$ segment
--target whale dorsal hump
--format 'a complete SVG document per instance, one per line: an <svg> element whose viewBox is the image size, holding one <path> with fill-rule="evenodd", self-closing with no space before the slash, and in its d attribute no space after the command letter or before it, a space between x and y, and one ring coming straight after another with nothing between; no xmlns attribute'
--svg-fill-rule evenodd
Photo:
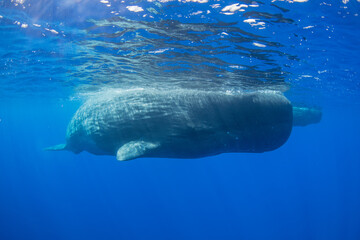
<svg viewBox="0 0 360 240"><path fill-rule="evenodd" d="M125 144L118 149L116 156L117 160L122 161L131 160L136 158L143 157L147 152L160 146L160 144L156 143L149 142L143 141L132 141Z"/></svg>

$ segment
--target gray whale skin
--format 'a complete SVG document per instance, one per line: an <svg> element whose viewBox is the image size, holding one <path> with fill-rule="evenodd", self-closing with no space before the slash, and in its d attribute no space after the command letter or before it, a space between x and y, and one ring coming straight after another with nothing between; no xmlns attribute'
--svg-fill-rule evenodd
<svg viewBox="0 0 360 240"><path fill-rule="evenodd" d="M292 105L282 93L274 91L260 91L231 94L224 92L212 92L189 90L171 90L167 91L138 89L131 90L116 90L105 92L87 100L77 111L68 125L66 139L66 144L56 145L45 150L67 150L77 153L85 151L98 155L115 155L118 160L129 160L141 157L181 158L197 158L231 152L239 152L258 153L277 149L286 142L291 132L293 124L293 112Z"/></svg>

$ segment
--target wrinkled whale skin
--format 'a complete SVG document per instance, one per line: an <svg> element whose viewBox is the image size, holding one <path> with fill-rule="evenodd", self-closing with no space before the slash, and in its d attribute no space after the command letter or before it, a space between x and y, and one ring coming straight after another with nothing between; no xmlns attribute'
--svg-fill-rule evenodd
<svg viewBox="0 0 360 240"><path fill-rule="evenodd" d="M56 146L47 150L69 150L77 153L84 151L99 155L116 155L118 160L128 160L141 157L188 158L197 158L229 152L241 152L258 153L277 149L287 141L292 129L292 105L281 93L273 91L262 91L243 93L229 94L225 92L213 92L189 90L171 90L167 91L138 89L140 90L124 90L104 92L89 99L76 112L68 126L67 131L66 144Z"/></svg>

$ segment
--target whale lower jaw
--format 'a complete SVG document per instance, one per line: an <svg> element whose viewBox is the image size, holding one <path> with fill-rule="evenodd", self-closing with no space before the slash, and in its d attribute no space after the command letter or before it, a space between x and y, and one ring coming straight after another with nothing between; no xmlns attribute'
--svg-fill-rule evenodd
<svg viewBox="0 0 360 240"><path fill-rule="evenodd" d="M46 151L60 151L67 150L67 145L65 144L60 144L53 146L43 149Z"/></svg>

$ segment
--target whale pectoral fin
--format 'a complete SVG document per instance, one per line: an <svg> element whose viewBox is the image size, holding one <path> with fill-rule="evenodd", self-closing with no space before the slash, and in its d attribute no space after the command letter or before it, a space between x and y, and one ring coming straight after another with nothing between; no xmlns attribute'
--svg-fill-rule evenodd
<svg viewBox="0 0 360 240"><path fill-rule="evenodd" d="M130 160L144 156L148 151L156 148L160 146L160 144L159 143L155 143L142 141L132 141L130 142L125 144L118 149L116 156L117 160L122 161Z"/></svg>

